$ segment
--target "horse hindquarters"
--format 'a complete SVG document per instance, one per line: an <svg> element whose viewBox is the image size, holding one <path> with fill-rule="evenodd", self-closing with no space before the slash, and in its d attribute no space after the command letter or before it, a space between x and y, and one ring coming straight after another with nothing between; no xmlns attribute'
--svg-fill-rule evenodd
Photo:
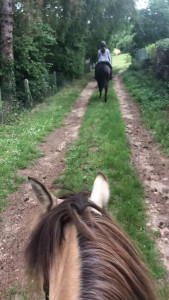
<svg viewBox="0 0 169 300"><path fill-rule="evenodd" d="M105 96L104 98L106 103L107 101L108 86L110 75L110 68L107 64L101 63L98 65L97 64L95 75L96 75L96 79L98 84L100 95L101 98L102 94L102 90L105 89Z"/></svg>

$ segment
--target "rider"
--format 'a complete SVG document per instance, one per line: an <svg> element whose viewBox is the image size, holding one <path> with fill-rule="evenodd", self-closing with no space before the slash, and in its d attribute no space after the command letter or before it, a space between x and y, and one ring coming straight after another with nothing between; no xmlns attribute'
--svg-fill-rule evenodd
<svg viewBox="0 0 169 300"><path fill-rule="evenodd" d="M109 66L110 68L110 79L112 79L112 72L111 57L109 50L106 47L106 42L104 41L103 40L100 44L101 47L100 48L98 51L98 62L97 64L101 62L103 62ZM96 66L97 68L97 65Z"/></svg>

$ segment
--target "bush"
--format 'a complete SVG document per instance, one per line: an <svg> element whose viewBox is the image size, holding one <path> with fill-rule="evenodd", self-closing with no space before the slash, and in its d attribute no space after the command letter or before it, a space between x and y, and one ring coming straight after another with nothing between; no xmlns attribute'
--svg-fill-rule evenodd
<svg viewBox="0 0 169 300"><path fill-rule="evenodd" d="M156 42L155 49L154 67L155 70L158 76L163 79L169 79L169 39L164 39Z"/></svg>
<svg viewBox="0 0 169 300"><path fill-rule="evenodd" d="M155 56L155 44L151 44L147 46L146 49L148 56L149 59L151 63L153 63Z"/></svg>
<svg viewBox="0 0 169 300"><path fill-rule="evenodd" d="M136 58L132 58L132 63L129 68L131 70L136 71L141 70L142 66L141 68L141 64Z"/></svg>
<svg viewBox="0 0 169 300"><path fill-rule="evenodd" d="M124 75L123 79L127 86L129 87L133 97L137 99L137 101L141 103L141 104L144 109L147 109L147 107L151 107L151 110L165 110L165 109L169 110L169 85L165 83L165 82L161 80L157 80L153 75L149 74L142 70L138 72L133 70L131 71L127 71Z"/></svg>
<svg viewBox="0 0 169 300"><path fill-rule="evenodd" d="M155 48L160 48L164 51L169 50L169 38L165 38L167 39L164 39L157 41L155 45L157 47Z"/></svg>
<svg viewBox="0 0 169 300"><path fill-rule="evenodd" d="M161 143L164 148L169 156L169 84L168 84L162 80L159 80L150 74L144 73L146 72L142 70L138 72L130 70L124 73L123 79L125 84L133 99L137 101L140 105L144 121L147 127L152 130L153 133L156 140Z"/></svg>
<svg viewBox="0 0 169 300"><path fill-rule="evenodd" d="M53 36L53 32L49 25L45 25L41 23L35 23L30 27L30 31L29 35L22 36L18 36L14 35L14 46L15 68L15 74L17 91L17 95L22 95L22 98L18 99L23 102L26 100L23 98L24 88L24 79L28 79L30 83L30 87L34 101L38 101L43 99L46 94L48 87L48 83L46 80L47 75L51 67L51 64L46 63L46 56L52 55L50 48L56 42Z"/></svg>

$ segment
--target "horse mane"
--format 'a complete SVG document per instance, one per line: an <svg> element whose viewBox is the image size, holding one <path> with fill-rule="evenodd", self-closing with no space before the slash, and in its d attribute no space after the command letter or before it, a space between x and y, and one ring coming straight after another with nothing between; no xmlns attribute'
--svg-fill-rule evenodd
<svg viewBox="0 0 169 300"><path fill-rule="evenodd" d="M56 256L57 250L60 250L65 239L65 229L70 223L75 225L77 232L77 236L79 245L81 264L81 295L80 299L85 300L101 300L105 299L120 300L153 300L157 299L154 287L149 277L149 272L140 258L139 252L128 237L114 220L113 220L105 210L100 208L94 203L88 199L87 195L81 193L77 194L70 194L63 197L64 201L45 214L37 225L32 234L30 241L26 250L26 258L29 271L37 278L43 277L49 283L49 278L50 268ZM89 210L88 207L92 207L93 211ZM95 209L99 213L94 212Z"/></svg>

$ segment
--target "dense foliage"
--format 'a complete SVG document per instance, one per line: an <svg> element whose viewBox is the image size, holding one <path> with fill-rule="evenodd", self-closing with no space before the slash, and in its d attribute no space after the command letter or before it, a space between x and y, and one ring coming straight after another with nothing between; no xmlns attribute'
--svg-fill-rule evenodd
<svg viewBox="0 0 169 300"><path fill-rule="evenodd" d="M146 47L146 51L148 55L149 60L150 58L151 63L153 63L155 56L155 43L154 43L152 44L151 44Z"/></svg>
<svg viewBox="0 0 169 300"><path fill-rule="evenodd" d="M123 32L120 31L117 35L116 40L116 44L123 52L128 51L134 56L137 50L145 47L150 44L154 43L158 40L168 38L169 34L169 0L149 0L148 7L145 9L137 10L137 13L132 18L128 20L128 25L124 28Z"/></svg>
<svg viewBox="0 0 169 300"><path fill-rule="evenodd" d="M41 100L53 86L55 82L53 75L49 75L55 72L64 74L65 78L71 78L78 77L84 73L84 64L85 60L90 58L91 62L95 62L97 58L97 49L101 40L106 40L109 47L112 34L127 17L132 14L134 7L134 0L108 0L106 1L98 0L35 0L31 1L27 0L7 0L13 2L14 12L13 43L14 59L14 79L16 83L16 98L25 103L24 79L28 79L32 96L34 101ZM9 74L3 67L1 74L1 82L5 82L9 83ZM3 97L4 100L9 97L7 92ZM6 0L1 0L4 4ZM2 65L4 64L1 56Z"/></svg>

